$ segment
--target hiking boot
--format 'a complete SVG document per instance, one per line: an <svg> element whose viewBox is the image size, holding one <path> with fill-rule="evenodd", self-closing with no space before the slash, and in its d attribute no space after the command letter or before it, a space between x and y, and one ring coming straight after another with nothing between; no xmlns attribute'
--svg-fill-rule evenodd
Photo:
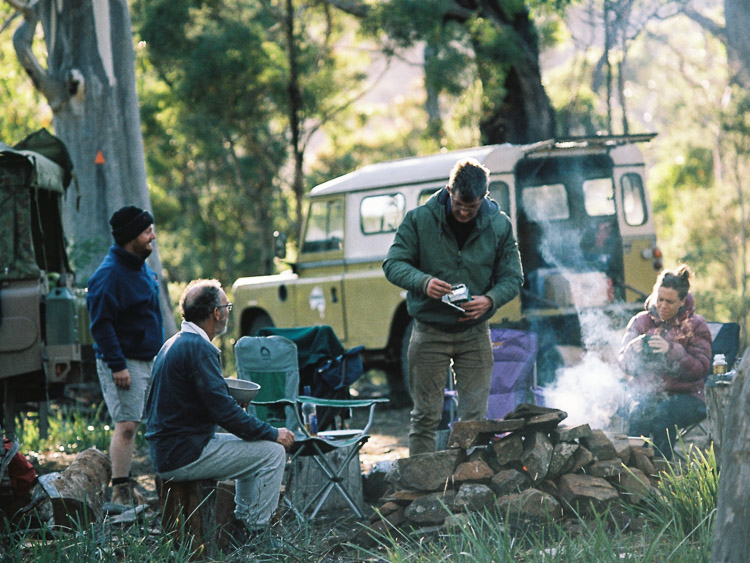
<svg viewBox="0 0 750 563"><path fill-rule="evenodd" d="M146 499L135 489L133 480L127 481L129 482L113 485L112 503L128 506L136 506L147 503Z"/></svg>

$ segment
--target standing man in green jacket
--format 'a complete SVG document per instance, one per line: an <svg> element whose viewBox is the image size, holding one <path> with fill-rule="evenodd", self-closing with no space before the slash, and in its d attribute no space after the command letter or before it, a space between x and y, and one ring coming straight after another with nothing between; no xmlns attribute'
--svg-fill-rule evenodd
<svg viewBox="0 0 750 563"><path fill-rule="evenodd" d="M430 198L425 204L409 212L400 226L382 267L389 282L407 290L407 310L415 321L408 352L410 394L414 402L409 439L409 455L435 451L436 430L441 420L445 383L452 362L459 402L458 415L461 420L483 419L487 408L493 360L488 320L498 308L511 300L519 293L523 280L520 256L509 218L488 195L489 171L475 159L457 161L452 171L448 185ZM460 304L462 311L442 300L458 284L465 284L472 299Z"/></svg>

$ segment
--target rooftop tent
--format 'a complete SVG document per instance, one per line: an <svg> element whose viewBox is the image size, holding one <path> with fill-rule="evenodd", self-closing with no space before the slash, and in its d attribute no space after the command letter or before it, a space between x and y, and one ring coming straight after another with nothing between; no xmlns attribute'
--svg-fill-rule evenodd
<svg viewBox="0 0 750 563"><path fill-rule="evenodd" d="M43 129L21 142L26 143L36 135L48 145L48 149L57 146L57 153L49 152L54 158L61 161L62 165L33 150L13 147L0 143L0 280L37 279L42 270L49 272L70 272L67 258L61 218L61 198L70 182L72 167L59 154L67 155L67 151L61 142Z"/></svg>

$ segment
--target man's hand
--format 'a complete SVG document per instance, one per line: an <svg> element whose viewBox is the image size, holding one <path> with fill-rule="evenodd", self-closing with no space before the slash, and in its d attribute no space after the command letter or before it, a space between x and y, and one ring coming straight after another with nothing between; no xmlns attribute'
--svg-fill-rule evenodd
<svg viewBox="0 0 750 563"><path fill-rule="evenodd" d="M294 434L289 430L285 428L279 428L278 433L277 442L284 446L285 449L288 450L294 442L295 440Z"/></svg>
<svg viewBox="0 0 750 563"><path fill-rule="evenodd" d="M120 371L114 372L112 374L114 382L117 387L125 390L129 389L131 381L129 372L128 368Z"/></svg>
<svg viewBox="0 0 750 563"><path fill-rule="evenodd" d="M443 296L449 294L452 290L452 286L448 283L433 277L429 281L426 290L428 297L435 299L442 299Z"/></svg>
<svg viewBox="0 0 750 563"><path fill-rule="evenodd" d="M465 311L461 318L459 318L459 322L477 319L492 309L492 302L490 298L486 296L474 296L471 300L460 305Z"/></svg>

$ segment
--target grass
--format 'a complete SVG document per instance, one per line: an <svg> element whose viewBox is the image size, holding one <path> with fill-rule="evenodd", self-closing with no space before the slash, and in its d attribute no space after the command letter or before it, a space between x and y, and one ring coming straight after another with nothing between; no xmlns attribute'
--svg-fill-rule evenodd
<svg viewBox="0 0 750 563"><path fill-rule="evenodd" d="M79 405L74 406L53 404L48 415L48 436L44 438L40 436L39 425L39 414L35 412L19 415L17 419L17 439L22 446L23 451L39 453L54 451L62 453L78 453L92 446L103 451L108 450L113 429L103 401L89 408ZM137 432L136 447L144 447L146 442L142 432Z"/></svg>
<svg viewBox="0 0 750 563"><path fill-rule="evenodd" d="M514 522L496 510L465 514L456 527L424 530L390 528L384 533L362 534L363 524L346 517L338 520L306 522L287 517L283 521L282 533L285 543L280 553L263 555L240 550L230 550L211 559L217 561L374 561L430 563L455 559L472 562L606 562L610 561L669 562L708 562L710 558L719 478L713 447L706 452L692 447L684 460L667 467L652 494L640 505L615 504L604 512L545 525ZM69 530L49 530L45 525L12 527L6 519L0 531L0 560L25 562L100 561L130 561L183 562L201 546L177 542L178 535L164 532L156 513L126 525L79 523ZM23 451L76 453L92 446L107 451L110 433L103 405L91 409L68 407L54 408L49 417L49 438L41 439L33 415L28 415L18 429Z"/></svg>

